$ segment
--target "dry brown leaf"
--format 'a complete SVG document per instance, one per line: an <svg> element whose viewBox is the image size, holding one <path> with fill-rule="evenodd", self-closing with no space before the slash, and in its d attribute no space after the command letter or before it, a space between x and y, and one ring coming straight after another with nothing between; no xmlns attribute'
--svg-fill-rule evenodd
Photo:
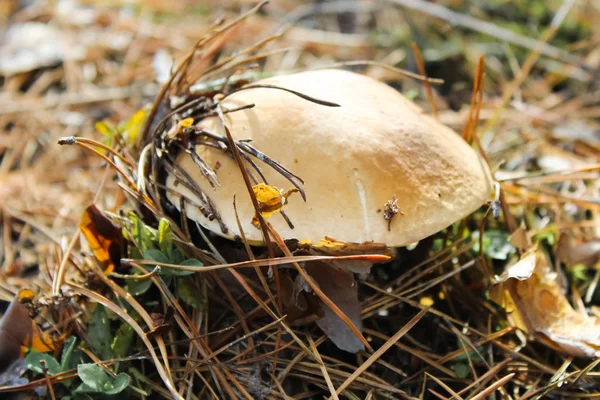
<svg viewBox="0 0 600 400"><path fill-rule="evenodd" d="M540 251L531 251L523 256L517 263L510 267L500 276L496 277L496 282L490 289L489 297L495 302L503 306L510 315L515 325L529 334L537 336L541 341L553 348L573 356L586 357L595 357L600 356L600 319L577 312L568 301L558 282L558 274L551 268L545 255Z"/></svg>
<svg viewBox="0 0 600 400"><path fill-rule="evenodd" d="M591 267L600 260L600 240L597 239L581 243L575 243L575 241L566 234L562 234L557 244L556 255L559 260L571 266L577 264L583 264L589 267Z"/></svg>
<svg viewBox="0 0 600 400"><path fill-rule="evenodd" d="M523 223L516 231L511 234L509 238L509 242L518 249L522 251L531 248L532 244L527 234L526 226Z"/></svg>
<svg viewBox="0 0 600 400"><path fill-rule="evenodd" d="M86 239L92 251L106 273L112 272L119 261L121 256L121 248L122 236L121 229L112 224L110 220L104 216L94 204L87 207L81 219L80 228Z"/></svg>
<svg viewBox="0 0 600 400"><path fill-rule="evenodd" d="M357 284L352 273L347 271L343 271L321 262L312 262L306 264L306 270L317 283L319 287L332 302L336 304L361 332L362 331L361 308L360 302L358 298ZM324 314L322 318L315 322L326 334L338 348L353 353L364 350L364 345L360 340L334 311L329 307L320 302Z"/></svg>

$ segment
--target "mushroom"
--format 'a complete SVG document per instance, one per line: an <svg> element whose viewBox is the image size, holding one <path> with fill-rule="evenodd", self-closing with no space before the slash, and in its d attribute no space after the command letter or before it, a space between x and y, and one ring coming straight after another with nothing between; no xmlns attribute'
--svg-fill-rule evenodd
<svg viewBox="0 0 600 400"><path fill-rule="evenodd" d="M286 88L320 100L336 103L339 107L324 106L288 92L271 88L250 88L231 94L222 103L222 108L230 110L251 104L256 106L225 114L226 122L236 140L251 140L250 145L280 163L304 181L305 200L293 193L284 209L291 225L279 214L268 219L283 238L317 243L327 236L344 243L380 242L390 248L407 246L439 231L476 210L488 200L493 190L492 178L487 166L473 149L456 133L427 115L417 106L388 85L359 74L341 70L317 70L265 79L254 84ZM210 146L196 146L196 152L216 173L219 183L213 188L188 153L181 153L175 160L217 208L222 222L207 218L196 205L202 203L197 195L172 174L167 177L167 199L179 209L181 196L186 197L186 216L213 232L229 239L240 235L233 206L233 198L237 193L237 210L245 237L253 244L262 244L262 232L251 222L255 213L237 163L225 152ZM273 169L261 163L262 173L269 185L282 189L290 187L290 182ZM226 134L216 116L199 121L199 127L220 135ZM344 347L354 350L361 348L355 344Z"/></svg>

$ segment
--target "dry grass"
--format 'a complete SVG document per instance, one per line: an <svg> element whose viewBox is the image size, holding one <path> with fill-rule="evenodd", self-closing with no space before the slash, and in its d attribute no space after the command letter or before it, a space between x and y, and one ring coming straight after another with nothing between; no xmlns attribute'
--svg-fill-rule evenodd
<svg viewBox="0 0 600 400"><path fill-rule="evenodd" d="M525 223L526 236L551 256L573 305L591 316L598 316L598 259L587 264L556 255L561 234L580 244L592 243L600 238L600 88L598 84L600 27L590 22L600 18L600 9L591 3L566 2L561 8L548 6L536 29L527 26L502 44L496 36L506 19L528 19L522 4L484 6L475 2L456 6L461 30L449 24L452 14L419 1L335 2L303 7L287 0L252 9L246 2L207 3L150 1L133 6L119 2L89 2L83 8L62 13L58 2L39 2L24 10L0 7L0 17L13 25L28 21L50 22L71 48L53 65L0 77L0 238L0 295L7 303L23 286L34 289L38 324L52 336L76 336L88 362L99 363L108 373L127 372L134 377L128 395L186 399L421 398L481 399L486 398L589 398L599 392L597 362L564 354L515 328L504 310L486 298L491 279L522 252L508 244L508 236ZM217 91L232 92L248 77L368 59L446 81L443 85L424 85L371 62L350 67L397 86L458 131L482 153L501 185L497 201L409 250L404 249L387 265L376 265L360 284L365 351L353 355L339 350L314 326L315 314L289 323L283 303L287 281L304 270L285 244L261 216L261 228L270 241L265 248L235 245L211 237L208 244L198 239L199 230L166 208L161 196L160 168L169 168L168 156L162 165L148 165L152 155L139 157L146 145L160 146L171 125L164 99L189 94L193 83L205 82L203 92L189 95L173 115L223 114L213 99ZM161 217L171 222L174 244L189 258L200 260L206 268L185 278L198 304L190 305L180 285L143 265L169 267L169 263L141 262L133 252L142 245L131 234L121 255L126 259L108 275L81 233L80 217L92 202L115 222L131 231L130 210L155 229ZM90 344L90 319L97 303L110 310L109 335L119 336L124 322L134 330L127 354L105 360ZM94 123L107 119L117 124L153 102L137 141L115 138L106 150ZM59 382L77 376L72 368L54 376L27 375L31 382L0 386L0 394L48 387L47 395L66 394ZM159 48L174 56L176 72L163 86L156 83L152 63ZM229 135L215 139L227 146L241 166L253 154ZM151 284L146 294L129 296L130 275L138 271ZM57 146L60 137L80 137L75 146ZM324 303L336 308L313 283L313 289ZM482 33L483 19L497 28ZM83 46L83 56L73 49L76 42ZM251 179L242 167L251 194ZM146 171L143 186L137 171ZM218 14L227 19L213 23ZM494 206L502 211L496 220Z"/></svg>

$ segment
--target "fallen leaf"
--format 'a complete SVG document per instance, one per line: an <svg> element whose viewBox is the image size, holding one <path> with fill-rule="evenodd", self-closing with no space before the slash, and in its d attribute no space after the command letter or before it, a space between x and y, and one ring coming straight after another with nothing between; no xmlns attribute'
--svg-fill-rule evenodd
<svg viewBox="0 0 600 400"><path fill-rule="evenodd" d="M600 240L597 239L581 243L575 243L575 241L566 234L562 234L557 244L556 255L559 260L571 266L578 264L583 264L589 267L591 267L600 260Z"/></svg>
<svg viewBox="0 0 600 400"><path fill-rule="evenodd" d="M121 258L122 244L123 237L120 228L116 227L108 218L104 216L98 208L92 204L86 208L80 222L80 228L97 260L107 274L113 271Z"/></svg>
<svg viewBox="0 0 600 400"><path fill-rule="evenodd" d="M531 248L531 242L529 238L524 224L522 224L516 231L511 234L509 238L509 242L516 248L522 251Z"/></svg>
<svg viewBox="0 0 600 400"><path fill-rule="evenodd" d="M28 308L19 301L19 295L14 297L7 310L0 320L0 356L0 372L8 367L11 363L24 355L26 349L30 348L40 352L47 352L55 350L57 346L62 340L62 338L54 339L40 329L30 315ZM22 295L24 299L32 292L25 288L25 294Z"/></svg>
<svg viewBox="0 0 600 400"><path fill-rule="evenodd" d="M523 256L520 261L510 267L500 276L496 277L496 282L490 289L489 295L490 299L504 307L509 314L515 326L536 337L549 346L572 356L585 357L600 357L600 319L576 311L568 301L558 282L558 274L550 267L546 255L540 251L531 251Z"/></svg>
<svg viewBox="0 0 600 400"><path fill-rule="evenodd" d="M301 324L310 321L314 321L319 318L323 317L322 307L320 306L318 297L312 293L310 287L304 280L301 275L297 275L294 280L289 276L284 274L280 274L281 292L282 300L286 315L286 322L293 324Z"/></svg>
<svg viewBox="0 0 600 400"><path fill-rule="evenodd" d="M325 295L335 304L339 307L360 331L362 331L361 306L358 297L357 285L352 272L340 270L325 263L317 262L306 263L306 270L317 283ZM353 353L364 350L364 346L360 339L359 339L333 310L319 300L323 313L323 317L315 322L338 348Z"/></svg>
<svg viewBox="0 0 600 400"><path fill-rule="evenodd" d="M253 191L258 203L259 211L264 218L268 218L277 212L281 210L283 206L287 204L289 196L293 193L298 192L297 188L290 189L284 192L271 185L261 183L254 186ZM259 225L258 217L255 215L251 223L258 227Z"/></svg>

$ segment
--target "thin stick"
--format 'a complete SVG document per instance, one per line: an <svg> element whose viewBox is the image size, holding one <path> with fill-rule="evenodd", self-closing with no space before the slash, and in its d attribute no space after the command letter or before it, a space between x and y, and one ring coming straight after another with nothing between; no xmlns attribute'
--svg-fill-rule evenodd
<svg viewBox="0 0 600 400"><path fill-rule="evenodd" d="M453 399L463 400L463 398L442 381L438 378L426 372L425 375L426 375L443 388L449 393L450 393Z"/></svg>
<svg viewBox="0 0 600 400"><path fill-rule="evenodd" d="M496 390L504 385L512 379L515 375L515 373L511 373L500 379L478 394L470 398L472 399L469 400L482 400L486 398L490 395Z"/></svg>
<svg viewBox="0 0 600 400"><path fill-rule="evenodd" d="M317 362L329 389L331 396L334 400L340 400L337 394L326 367L319 353L314 341L312 337L308 336L309 346L310 344L311 348L317 359Z"/></svg>
<svg viewBox="0 0 600 400"><path fill-rule="evenodd" d="M373 66L381 68L398 74L399 75L407 77L414 79L418 81L426 81L432 84L443 84L444 80L435 78L431 78L424 76L402 69L398 68L382 63L374 61L368 60L358 60L356 61L348 61L329 64L312 69L314 70L325 69L338 67L353 66Z"/></svg>
<svg viewBox="0 0 600 400"><path fill-rule="evenodd" d="M403 336L419 322L425 315L428 311L427 309L423 309L404 326L373 354L345 380L336 391L337 394L340 394L358 377L370 366L376 361Z"/></svg>
<svg viewBox="0 0 600 400"><path fill-rule="evenodd" d="M432 91L431 86L426 74L424 62L419 48L415 41L412 44L412 50L419 70L420 74L426 78L423 82L424 88L425 86L426 93L431 109L433 115L436 120L439 120L438 113L436 108Z"/></svg>
<svg viewBox="0 0 600 400"><path fill-rule="evenodd" d="M206 272L223 269L250 268L268 266L273 266L286 264L314 261L360 261L381 262L389 261L391 257L383 255L362 255L340 256L289 256L247 261L235 263L196 267L165 263L149 260L125 259L121 259L121 265L158 265L162 267L166 267L180 270L198 272Z"/></svg>
<svg viewBox="0 0 600 400"><path fill-rule="evenodd" d="M52 400L56 400L56 398L54 390L48 373L48 369L46 365L46 361L44 360L40 360L40 365L44 373L44 377L49 392Z"/></svg>
<svg viewBox="0 0 600 400"><path fill-rule="evenodd" d="M477 122L474 119L476 112L478 94L480 89L481 82L481 78L483 74L484 58L483 56L480 56L476 69L473 89L471 101L468 115L466 123L464 128L463 135L464 140L468 143L471 144L473 140L473 129L472 125Z"/></svg>
<svg viewBox="0 0 600 400"><path fill-rule="evenodd" d="M69 243L64 253L60 264L57 272L54 278L52 285L52 296L60 296L60 288L62 285L66 272L68 263L70 259L70 255L73 249L79 238L80 229L78 228Z"/></svg>
<svg viewBox="0 0 600 400"><path fill-rule="evenodd" d="M62 145L65 144L74 144L78 142L102 148L103 149L120 159L126 164L131 167L133 166L130 161L121 155L121 154L111 147L105 144L89 138L81 137L69 136L71 137L65 137L59 138L58 143Z"/></svg>
<svg viewBox="0 0 600 400"><path fill-rule="evenodd" d="M99 152L94 148L82 142L77 140L73 141L71 136L66 138L62 138L58 140L58 144L63 145L71 145L75 144L89 151L105 160L108 163L122 176L123 176L128 183L129 183L132 188L136 188L137 186L126 173L121 170L112 160L105 155Z"/></svg>

